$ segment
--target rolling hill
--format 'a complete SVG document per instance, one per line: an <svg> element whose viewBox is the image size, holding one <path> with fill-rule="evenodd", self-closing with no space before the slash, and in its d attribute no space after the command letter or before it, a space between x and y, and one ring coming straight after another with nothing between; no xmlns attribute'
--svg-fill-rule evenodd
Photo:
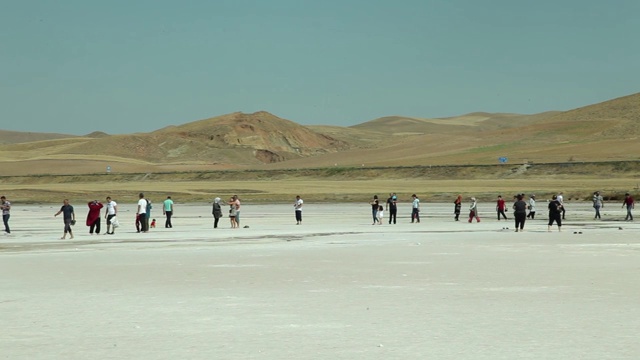
<svg viewBox="0 0 640 360"><path fill-rule="evenodd" d="M0 148L0 162L4 169L13 173L59 173L100 172L110 165L120 172L141 171L146 172L184 170L299 168L337 166L395 166L461 164L489 164L497 162L498 157L508 157L511 163L539 162L637 160L640 153L640 143L637 139L640 129L640 93L563 112L553 111L530 115L476 112L455 117L433 119L397 116L387 116L349 127L333 126L304 126L265 112L249 114L234 113L164 128L147 133L112 135L97 132L77 137L60 134L44 134L0 132L5 142Z"/></svg>

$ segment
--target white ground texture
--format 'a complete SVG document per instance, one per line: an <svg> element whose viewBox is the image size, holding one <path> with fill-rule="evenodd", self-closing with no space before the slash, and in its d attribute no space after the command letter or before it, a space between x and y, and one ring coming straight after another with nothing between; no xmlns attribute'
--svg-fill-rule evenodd
<svg viewBox="0 0 640 360"><path fill-rule="evenodd" d="M496 221L492 204L480 205L481 223L453 222L452 205L425 203L420 224L410 224L408 204L400 206L398 224L371 225L369 205L305 203L303 225L296 226L292 204L243 205L240 229L230 229L227 218L214 231L209 205L175 204L174 228L165 230L160 212L153 209L159 227L145 234L137 234L133 225L134 204L120 204L120 226L115 235L89 235L85 225L86 204L75 204L78 220L75 239L60 240L63 220L52 217L60 205L24 206L14 203L11 216L12 235L0 237L0 359L639 359L640 351L640 224L622 221L625 215L619 204L606 204L602 221L595 221L589 204L568 204L567 220L562 232L547 232L546 211L538 211L538 219L526 223L525 232L515 234L512 221Z"/></svg>

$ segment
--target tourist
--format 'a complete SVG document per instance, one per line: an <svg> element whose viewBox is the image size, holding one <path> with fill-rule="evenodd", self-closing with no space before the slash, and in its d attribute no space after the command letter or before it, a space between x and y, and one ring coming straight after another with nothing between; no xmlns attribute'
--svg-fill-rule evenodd
<svg viewBox="0 0 640 360"><path fill-rule="evenodd" d="M414 222L415 219L416 223L420 223L420 214L419 216L420 210L420 201L416 194L412 194L412 208L411 223L415 223Z"/></svg>
<svg viewBox="0 0 640 360"><path fill-rule="evenodd" d="M624 208L626 205L627 212L626 216L625 221L633 221L632 209L634 208L634 200L632 196L628 193L625 193L625 199L624 199L622 207Z"/></svg>
<svg viewBox="0 0 640 360"><path fill-rule="evenodd" d="M378 225L380 225L382 224L382 220L384 216L384 208L381 204L376 214L378 221Z"/></svg>
<svg viewBox="0 0 640 360"><path fill-rule="evenodd" d="M163 213L166 217L165 226L165 228L172 228L172 224L171 220L172 214L173 216L174 206L173 208L174 203L171 198L171 196L168 196L166 200L164 201L163 206Z"/></svg>
<svg viewBox="0 0 640 360"><path fill-rule="evenodd" d="M371 205L373 222L372 225L375 225L378 220L377 216L376 215L377 212L379 207L379 202L377 194L376 196L375 194L371 200L370 200L369 204Z"/></svg>
<svg viewBox="0 0 640 360"><path fill-rule="evenodd" d="M561 208L562 220L565 220L565 215L566 209L565 209L563 192L559 192L557 196L557 200L562 206Z"/></svg>
<svg viewBox="0 0 640 360"><path fill-rule="evenodd" d="M397 210L397 197L395 193L390 193L390 195L386 202L387 210L389 213L389 224L394 223L392 224L396 224Z"/></svg>
<svg viewBox="0 0 640 360"><path fill-rule="evenodd" d="M471 204L469 208L469 217L468 222L471 223L475 217L476 221L476 222L480 222L480 219L478 213L477 205L477 201L475 197L471 197L470 200L471 200Z"/></svg>
<svg viewBox="0 0 640 360"><path fill-rule="evenodd" d="M222 216L222 209L220 203L221 199L217 196L214 200L212 208L212 214L214 218L214 229L218 228L218 224L219 220Z"/></svg>
<svg viewBox="0 0 640 360"><path fill-rule="evenodd" d="M231 226L231 228L235 228L239 227L239 225L236 220L237 213L237 209L235 200L235 196L232 196L229 200L228 204L230 207L229 211L229 215Z"/></svg>
<svg viewBox="0 0 640 360"><path fill-rule="evenodd" d="M455 201L454 202L454 212L455 218L454 216L455 221L459 221L459 217L461 212L462 204L462 195L458 195Z"/></svg>
<svg viewBox="0 0 640 360"><path fill-rule="evenodd" d="M109 234L113 235L115 230L116 226L112 224L113 221L117 214L117 204L116 202L112 200L110 196L106 197L106 208L105 212L106 224L107 228L105 234Z"/></svg>
<svg viewBox="0 0 640 360"><path fill-rule="evenodd" d="M145 233L148 232L148 227L149 225L147 215L147 210L149 203L144 197L144 193L139 193L139 199L137 205L136 219L136 223L137 233L141 232Z"/></svg>
<svg viewBox="0 0 640 360"><path fill-rule="evenodd" d="M593 200L593 206L595 210L595 215L594 220L599 219L601 219L600 209L604 207L603 201L603 197L601 196L599 191L595 191L593 195L592 202Z"/></svg>
<svg viewBox="0 0 640 360"><path fill-rule="evenodd" d="M98 200L94 200L88 203L89 211L87 215L86 224L90 228L89 231L90 235L93 235L95 229L95 234L98 235L100 234L101 224L101 210L104 206Z"/></svg>
<svg viewBox="0 0 640 360"><path fill-rule="evenodd" d="M5 229L5 234L8 235L11 233L9 225L10 214L11 204L6 198L5 196L1 196L0 199L0 208L2 211L2 216L3 222Z"/></svg>
<svg viewBox="0 0 640 360"><path fill-rule="evenodd" d="M521 194L517 196L517 201L513 204L515 223L515 232L523 231L524 226L527 215L526 209L528 205L524 200L524 196L525 195Z"/></svg>
<svg viewBox="0 0 640 360"><path fill-rule="evenodd" d="M527 214L527 218L531 218L532 220L535 218L536 210L536 205L535 196L536 195L532 194L529 199L528 204L529 213Z"/></svg>
<svg viewBox="0 0 640 360"><path fill-rule="evenodd" d="M70 204L68 199L64 199L63 205L58 212L53 215L56 217L61 213L63 214L64 230L63 236L60 238L65 240L68 233L70 235L70 239L74 238L71 226L75 224L75 215L73 206Z"/></svg>
<svg viewBox="0 0 640 360"><path fill-rule="evenodd" d="M298 195L293 205L294 207L295 212L295 216L297 223L299 226L302 222L302 209L304 201L303 201L299 195Z"/></svg>
<svg viewBox="0 0 640 360"><path fill-rule="evenodd" d="M507 220L507 218L505 212L506 204L505 206L505 201L502 197L501 195L498 195L496 208L498 220L499 221L501 220L501 216L504 217L505 220Z"/></svg>
<svg viewBox="0 0 640 360"><path fill-rule="evenodd" d="M558 231L561 231L562 222L561 219L562 209L563 205L557 200L558 196L554 194L551 201L550 201L548 206L549 214L548 231L550 232L554 221L558 227Z"/></svg>
<svg viewBox="0 0 640 360"><path fill-rule="evenodd" d="M240 226L240 210L241 204L238 195L233 195L228 204L233 206L235 210L234 211L234 220L235 226L236 228Z"/></svg>

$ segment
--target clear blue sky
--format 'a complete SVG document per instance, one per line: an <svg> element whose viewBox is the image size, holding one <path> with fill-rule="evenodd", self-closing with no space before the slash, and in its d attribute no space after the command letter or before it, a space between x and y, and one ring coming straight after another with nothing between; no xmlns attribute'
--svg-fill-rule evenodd
<svg viewBox="0 0 640 360"><path fill-rule="evenodd" d="M352 125L387 115L426 117L452 116L475 111L532 113L550 110L566 110L640 91L639 0L548 0L526 1L510 0L406 0L388 1L366 0L184 0L117 0L101 1L79 0L3 1L0 13L0 129L10 130L83 134L96 130L114 133L147 131L237 111L250 112L264 110L305 125L318 124Z"/></svg>

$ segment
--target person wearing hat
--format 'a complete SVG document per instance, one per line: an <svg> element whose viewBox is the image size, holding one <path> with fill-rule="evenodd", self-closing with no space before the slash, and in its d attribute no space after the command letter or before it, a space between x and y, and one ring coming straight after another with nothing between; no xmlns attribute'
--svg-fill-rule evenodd
<svg viewBox="0 0 640 360"><path fill-rule="evenodd" d="M632 209L634 208L634 200L632 196L628 193L625 193L625 198L622 205L623 209L626 205L627 213L625 220L626 221L633 221Z"/></svg>
<svg viewBox="0 0 640 360"><path fill-rule="evenodd" d="M532 220L535 218L536 210L536 205L535 196L536 195L532 194L529 199L528 204L529 213L527 214L527 218L531 218Z"/></svg>

